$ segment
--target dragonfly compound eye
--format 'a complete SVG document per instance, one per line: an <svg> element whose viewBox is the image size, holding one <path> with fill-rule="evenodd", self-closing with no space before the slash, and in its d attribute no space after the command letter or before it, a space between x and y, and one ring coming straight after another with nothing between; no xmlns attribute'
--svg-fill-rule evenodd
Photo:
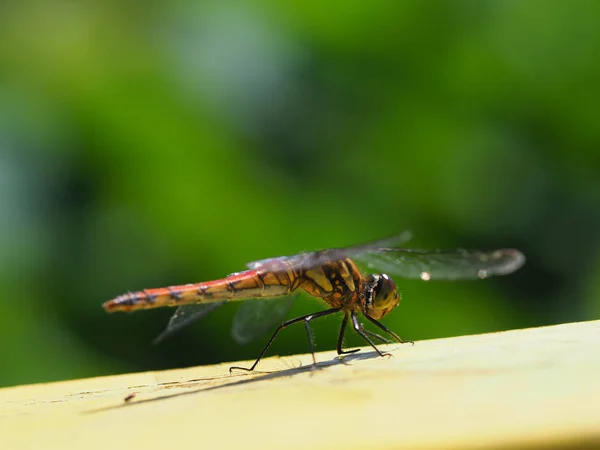
<svg viewBox="0 0 600 450"><path fill-rule="evenodd" d="M373 293L372 302L366 313L374 319L379 319L383 317L399 304L400 297L396 289L396 286L393 280L386 274L381 274L378 278L377 283L374 287Z"/></svg>

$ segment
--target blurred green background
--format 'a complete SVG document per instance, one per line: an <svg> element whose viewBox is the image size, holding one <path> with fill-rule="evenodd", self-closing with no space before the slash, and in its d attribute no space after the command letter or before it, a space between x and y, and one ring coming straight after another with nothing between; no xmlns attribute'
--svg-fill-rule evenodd
<svg viewBox="0 0 600 450"><path fill-rule="evenodd" d="M0 386L256 358L265 341L238 347L230 336L230 322L238 304L228 305L155 347L150 342L165 326L173 309L109 315L101 308L102 302L130 290L215 279L242 269L246 261L367 241L410 228L416 237L409 245L424 248L520 248L529 260L519 273L482 282L434 283L397 280L404 302L384 322L406 339L415 340L600 318L600 1L413 1L265 2L2 2L0 6ZM309 351L302 325L285 330L269 354L286 354ZM313 323L318 350L335 348L339 316ZM324 308L307 296L295 304L291 315L301 315ZM347 345L365 344L348 332Z"/></svg>

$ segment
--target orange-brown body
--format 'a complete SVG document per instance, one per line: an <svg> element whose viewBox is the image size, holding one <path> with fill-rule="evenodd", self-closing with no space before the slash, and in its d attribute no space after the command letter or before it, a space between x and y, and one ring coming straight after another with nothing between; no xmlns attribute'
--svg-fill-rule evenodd
<svg viewBox="0 0 600 450"><path fill-rule="evenodd" d="M400 246L410 238L410 233L404 232L396 236L369 243L334 249L329 249L256 261L248 264L249 270L214 281L145 290L124 294L103 304L107 312L140 310L168 306L178 307L159 339L163 338L186 324L203 316L225 302L261 298L273 298L285 296L297 290L302 290L325 301L331 307L325 310L281 322L251 368L234 367L230 369L253 370L281 330L295 323L304 322L315 365L313 340L308 323L316 318L340 312L343 316L337 343L338 355L353 353L359 349L343 351L344 334L348 323L381 356L387 355L377 348L371 338L386 342L390 340L364 328L358 317L358 313L401 344L403 339L378 321L398 306L401 298L395 283L387 273L361 274L353 259L369 267L380 267L389 273L407 278L451 280L488 278L493 275L506 275L520 268L526 260L522 253L514 249L502 249L489 252L458 250L452 251L408 249ZM264 314L262 302L251 302L239 308L234 318L232 336L240 343L248 342L262 332L265 325L270 326L273 318L283 320L291 302L272 302Z"/></svg>
<svg viewBox="0 0 600 450"><path fill-rule="evenodd" d="M286 295L299 288L316 297L321 298L334 308L353 308L360 307L358 303L363 277L351 258L346 258L341 260L326 262L320 267L303 270L292 269L282 260L276 269L263 270L259 267L255 269L233 274L223 279L200 283L173 286L162 288L147 289L122 295L104 303L104 307L108 312L119 311L131 311L168 306L178 306L191 304L275 297Z"/></svg>

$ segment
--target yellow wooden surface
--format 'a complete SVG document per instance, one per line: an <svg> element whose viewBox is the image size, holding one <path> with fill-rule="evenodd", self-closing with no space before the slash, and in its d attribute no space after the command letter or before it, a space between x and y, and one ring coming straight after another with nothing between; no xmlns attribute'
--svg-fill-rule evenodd
<svg viewBox="0 0 600 450"><path fill-rule="evenodd" d="M160 372L151 372L0 389L0 440L2 449L25 448L77 448L111 450L116 448L281 449L502 448L600 448L600 321L417 342L413 345L382 346L393 353L393 358L378 358L368 348L340 363L332 351L316 354L320 365L316 370L309 370L309 355L266 359L259 368L270 373L228 375L229 364ZM124 399L132 394L136 395L126 403Z"/></svg>

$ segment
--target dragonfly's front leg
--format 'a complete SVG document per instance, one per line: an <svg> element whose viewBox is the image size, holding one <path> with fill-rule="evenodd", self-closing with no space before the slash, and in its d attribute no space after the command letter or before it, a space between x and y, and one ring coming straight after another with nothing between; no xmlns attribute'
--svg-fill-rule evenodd
<svg viewBox="0 0 600 450"><path fill-rule="evenodd" d="M405 341L400 338L397 334L390 330L380 322L365 314L365 317L371 322L378 327L392 336L400 343L409 343L413 345L414 345L414 341Z"/></svg>
<svg viewBox="0 0 600 450"><path fill-rule="evenodd" d="M351 315L353 326L356 332L367 341L376 352L381 356L391 356L391 354L381 352L375 345L364 331L364 329L358 320L355 312L352 312Z"/></svg>
<svg viewBox="0 0 600 450"><path fill-rule="evenodd" d="M393 342L393 341L380 335L365 328L363 324L361 322L361 327L363 332L373 338L379 339L381 342L386 343L388 344Z"/></svg>

